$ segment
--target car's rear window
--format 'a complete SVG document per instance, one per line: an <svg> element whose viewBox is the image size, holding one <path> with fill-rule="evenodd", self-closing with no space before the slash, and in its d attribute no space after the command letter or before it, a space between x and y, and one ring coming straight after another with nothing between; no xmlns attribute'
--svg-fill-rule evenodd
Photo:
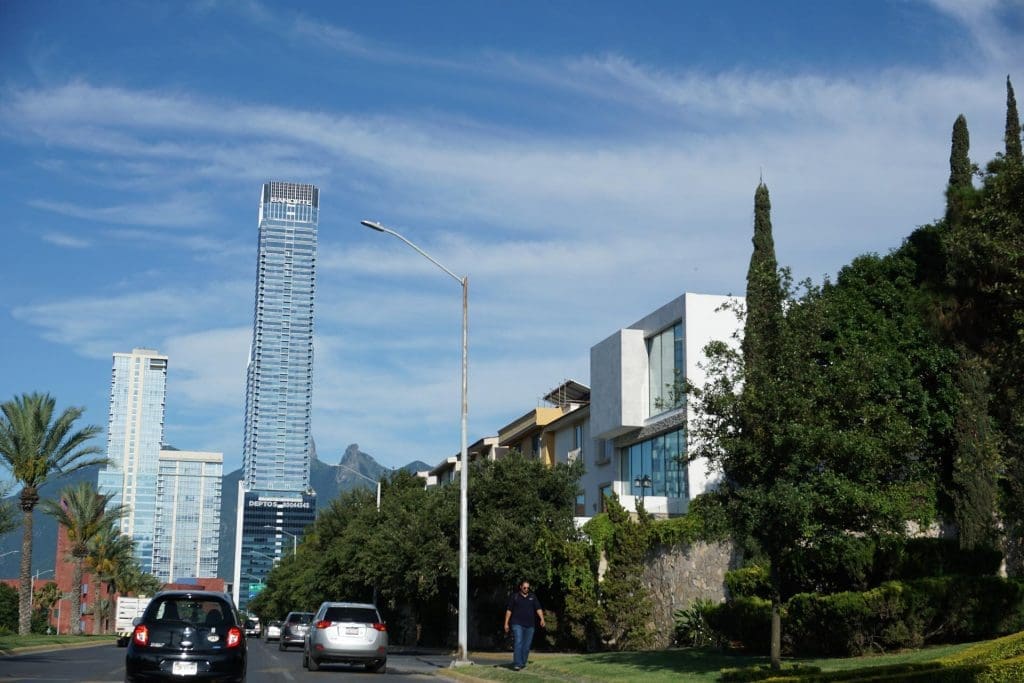
<svg viewBox="0 0 1024 683"><path fill-rule="evenodd" d="M150 619L161 621L182 621L203 626L217 626L234 623L233 615L229 604L221 600L206 598L191 598L183 596L155 600L149 610Z"/></svg>
<svg viewBox="0 0 1024 683"><path fill-rule="evenodd" d="M334 622L357 623L378 623L379 621L376 610L371 608L351 607L328 607L325 613L324 620Z"/></svg>
<svg viewBox="0 0 1024 683"><path fill-rule="evenodd" d="M294 623L307 624L311 622L312 618L312 613L294 613L288 616L288 623Z"/></svg>

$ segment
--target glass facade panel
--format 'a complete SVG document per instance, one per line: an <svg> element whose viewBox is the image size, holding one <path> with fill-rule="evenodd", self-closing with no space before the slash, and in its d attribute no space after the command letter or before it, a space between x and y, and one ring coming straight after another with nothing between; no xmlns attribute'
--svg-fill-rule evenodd
<svg viewBox="0 0 1024 683"><path fill-rule="evenodd" d="M98 473L97 487L102 493L113 496L112 503L125 505L128 511L119 522L120 531L134 540L136 558L145 572L153 572L153 535L157 503L157 477L159 454L163 440L167 366L167 357L148 349L133 349L132 353L114 353L113 358L110 407L108 422L106 456L111 463Z"/></svg>
<svg viewBox="0 0 1024 683"><path fill-rule="evenodd" d="M319 208L319 190L314 185L273 181L264 184L259 205L257 270L252 343L247 370L242 484L245 494L239 497L241 523L236 541L235 562L236 601L243 608L280 555L281 534L269 532L267 525L281 528L298 537L315 516L315 497L310 488L312 378L313 368L313 320ZM293 503L265 507L258 501L289 501Z"/></svg>
<svg viewBox="0 0 1024 683"><path fill-rule="evenodd" d="M650 396L649 415L654 415L680 407L684 400L677 385L684 377L684 343L682 322L679 322L672 327L652 337L647 340Z"/></svg>
<svg viewBox="0 0 1024 683"><path fill-rule="evenodd" d="M204 578L217 576L219 545L222 468L222 454L197 454L164 450L161 455L157 489L157 506L153 555L153 574L167 583L182 578Z"/></svg>
<svg viewBox="0 0 1024 683"><path fill-rule="evenodd" d="M680 462L680 456L685 456L685 433L681 430L664 434L622 449L621 456L620 476L631 496L641 496L641 488L635 484L636 480L646 476L651 478L651 486L643 490L643 495L665 496L671 498L688 499L688 485L685 465Z"/></svg>

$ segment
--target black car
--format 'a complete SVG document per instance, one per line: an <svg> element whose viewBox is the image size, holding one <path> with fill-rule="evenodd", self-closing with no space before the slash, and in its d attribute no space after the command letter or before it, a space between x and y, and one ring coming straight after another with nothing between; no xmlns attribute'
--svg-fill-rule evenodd
<svg viewBox="0 0 1024 683"><path fill-rule="evenodd" d="M304 645L305 636L309 630L313 615L311 612L289 612L282 625L279 641L279 650L285 650L288 646L296 645L300 646Z"/></svg>
<svg viewBox="0 0 1024 683"><path fill-rule="evenodd" d="M246 672L247 648L242 621L230 598L222 593L203 591L167 591L156 594L141 617L137 618L128 646L125 682L174 680L235 683L244 683Z"/></svg>

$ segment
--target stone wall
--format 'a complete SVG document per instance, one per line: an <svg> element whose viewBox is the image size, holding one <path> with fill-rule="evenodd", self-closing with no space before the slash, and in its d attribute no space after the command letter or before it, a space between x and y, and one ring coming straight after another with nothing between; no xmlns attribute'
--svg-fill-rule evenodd
<svg viewBox="0 0 1024 683"><path fill-rule="evenodd" d="M689 546L660 546L650 551L645 559L643 581L652 602L653 630L655 634L655 648L665 648L672 644L674 628L674 611L688 607L699 598L722 603L726 597L724 579L726 571L736 568L741 564L739 554L732 542L710 543L698 542Z"/></svg>

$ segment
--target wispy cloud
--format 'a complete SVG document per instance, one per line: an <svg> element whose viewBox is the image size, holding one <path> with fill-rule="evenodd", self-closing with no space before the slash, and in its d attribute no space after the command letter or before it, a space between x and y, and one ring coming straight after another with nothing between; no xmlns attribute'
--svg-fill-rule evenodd
<svg viewBox="0 0 1024 683"><path fill-rule="evenodd" d="M178 196L158 203L130 204L98 207L43 199L30 200L28 204L38 209L65 216L99 222L142 226L163 227L186 227L193 228L211 223L215 217L206 197L196 194L185 196Z"/></svg>
<svg viewBox="0 0 1024 683"><path fill-rule="evenodd" d="M65 233L50 231L42 234L40 238L49 243L60 247L74 249L83 249L92 246L92 242L83 238Z"/></svg>

